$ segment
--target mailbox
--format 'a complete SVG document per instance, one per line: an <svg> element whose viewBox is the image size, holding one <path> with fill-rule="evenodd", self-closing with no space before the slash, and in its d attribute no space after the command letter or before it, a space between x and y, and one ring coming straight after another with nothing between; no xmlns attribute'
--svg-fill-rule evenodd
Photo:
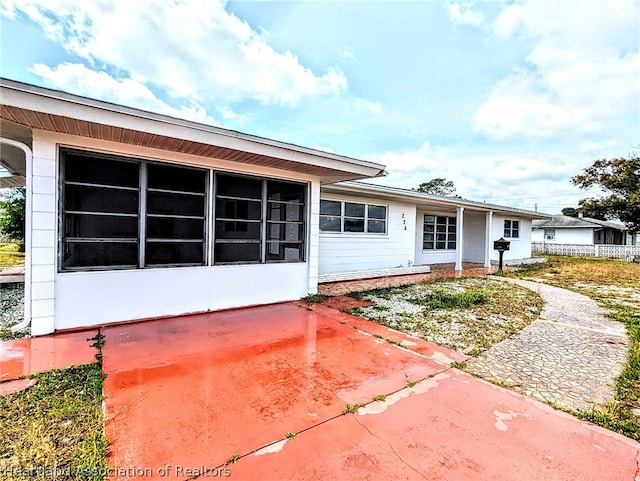
<svg viewBox="0 0 640 481"><path fill-rule="evenodd" d="M506 241L502 236L500 239L494 242L494 250L499 251L499 267L497 272L498 276L503 274L503 256L504 252L510 250L510 241Z"/></svg>
<svg viewBox="0 0 640 481"><path fill-rule="evenodd" d="M503 238L498 239L500 240L494 241L494 250L498 250L498 251L502 252L510 250L510 241L507 241Z"/></svg>

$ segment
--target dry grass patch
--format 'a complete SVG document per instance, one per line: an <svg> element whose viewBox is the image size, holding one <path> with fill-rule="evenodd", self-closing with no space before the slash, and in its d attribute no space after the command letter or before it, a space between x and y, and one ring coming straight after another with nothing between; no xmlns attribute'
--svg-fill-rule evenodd
<svg viewBox="0 0 640 481"><path fill-rule="evenodd" d="M15 266L24 265L25 261L25 252L19 252L19 248L18 244L14 243L0 243L0 268L5 267L10 267Z"/></svg>
<svg viewBox="0 0 640 481"><path fill-rule="evenodd" d="M351 296L375 302L374 306L351 309L349 312L409 334L470 355L476 355L498 342L502 341L525 327L537 317L542 307L542 300L537 294L529 290L488 278L471 277L459 279L374 290L355 294Z"/></svg>
<svg viewBox="0 0 640 481"><path fill-rule="evenodd" d="M103 480L106 467L107 442L103 434L102 385L104 376L98 365L86 365L62 370L55 370L35 376L37 384L28 390L0 397L0 479L9 481L18 480Z"/></svg>

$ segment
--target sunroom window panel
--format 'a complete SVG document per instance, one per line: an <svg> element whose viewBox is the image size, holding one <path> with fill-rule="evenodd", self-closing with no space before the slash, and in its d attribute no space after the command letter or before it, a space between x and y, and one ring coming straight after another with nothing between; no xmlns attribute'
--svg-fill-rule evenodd
<svg viewBox="0 0 640 481"><path fill-rule="evenodd" d="M267 184L267 200L272 201L289 202L293 202L301 204L305 202L305 186L300 184L296 184L288 182L268 181Z"/></svg>
<svg viewBox="0 0 640 481"><path fill-rule="evenodd" d="M217 263L257 263L261 261L261 246L259 241L251 243L228 243L220 242L216 243L215 250L214 261Z"/></svg>
<svg viewBox="0 0 640 481"><path fill-rule="evenodd" d="M262 200L262 189L263 181L258 179L248 178L248 177L217 174L216 176L216 180L217 196Z"/></svg>
<svg viewBox="0 0 640 481"><path fill-rule="evenodd" d="M205 171L194 169L167 165L155 164L148 164L148 179L147 183L149 189L167 190L188 193L195 195L203 195L206 191L206 185L208 177Z"/></svg>
<svg viewBox="0 0 640 481"><path fill-rule="evenodd" d="M146 227L147 238L160 239L193 239L204 240L204 228L203 223L200 219L180 218L152 217L148 217Z"/></svg>
<svg viewBox="0 0 640 481"><path fill-rule="evenodd" d="M304 225L295 223L275 224L269 223L267 229L267 240L292 241L302 241L304 234Z"/></svg>
<svg viewBox="0 0 640 481"><path fill-rule="evenodd" d="M64 198L64 209L67 211L99 213L111 213L130 214L137 215L139 208L139 194L138 190L123 190L116 188L97 186L65 184Z"/></svg>
<svg viewBox="0 0 640 481"><path fill-rule="evenodd" d="M156 215L181 216L204 217L205 213L205 202L204 197L187 195L178 193L161 192L153 191L148 191L147 196L147 214Z"/></svg>
<svg viewBox="0 0 640 481"><path fill-rule="evenodd" d="M66 239L79 238L96 238L113 239L124 238L132 240L136 240L138 236L138 220L137 216L121 216L107 215L85 214L73 214L67 213L64 221L65 225L64 230Z"/></svg>
<svg viewBox="0 0 640 481"><path fill-rule="evenodd" d="M285 242L273 241L267 243L267 260L272 261L298 261L303 259L304 245L302 242Z"/></svg>
<svg viewBox="0 0 640 481"><path fill-rule="evenodd" d="M216 202L216 212L218 218L231 219L254 220L261 220L262 214L262 204L260 200L232 199L218 198Z"/></svg>
<svg viewBox="0 0 640 481"><path fill-rule="evenodd" d="M128 242L114 241L116 242L104 241L88 241L66 240L63 245L62 259L62 263L65 269L102 268L133 268L137 266L138 260L138 245L136 241Z"/></svg>
<svg viewBox="0 0 640 481"><path fill-rule="evenodd" d="M215 222L216 228L216 238L226 240L249 240L260 241L261 235L261 226L260 222L234 221L219 220Z"/></svg>
<svg viewBox="0 0 640 481"><path fill-rule="evenodd" d="M98 154L63 151L65 170L64 180L68 183L83 183L95 185L104 185L133 188L137 189L139 184L139 163L112 159L104 157Z"/></svg>
<svg viewBox="0 0 640 481"><path fill-rule="evenodd" d="M201 241L191 242L179 242L152 240L148 240L146 244L145 259L147 265L197 265L204 263L204 246Z"/></svg>
<svg viewBox="0 0 640 481"><path fill-rule="evenodd" d="M304 206L302 205L274 202L268 202L268 220L275 221L303 222L304 217Z"/></svg>

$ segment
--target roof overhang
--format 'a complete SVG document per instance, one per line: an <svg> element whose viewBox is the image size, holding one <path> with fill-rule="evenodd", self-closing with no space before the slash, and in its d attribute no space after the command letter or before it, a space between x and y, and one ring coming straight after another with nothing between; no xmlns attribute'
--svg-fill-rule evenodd
<svg viewBox="0 0 640 481"><path fill-rule="evenodd" d="M458 207L463 207L465 211L504 214L533 219L547 219L552 216L546 214L487 203L471 201L459 198L435 196L398 188L376 185L363 182L343 182L336 184L322 186L322 194L348 195L353 196L395 201L415 204L419 210L437 210L443 212L455 212Z"/></svg>
<svg viewBox="0 0 640 481"><path fill-rule="evenodd" d="M285 170L319 177L321 182L328 183L381 176L386 174L383 165L233 131L198 123L91 99L6 79L0 79L0 118L5 126L16 130L27 129L30 135L32 129L56 132L211 158ZM3 127L2 136L6 133Z"/></svg>

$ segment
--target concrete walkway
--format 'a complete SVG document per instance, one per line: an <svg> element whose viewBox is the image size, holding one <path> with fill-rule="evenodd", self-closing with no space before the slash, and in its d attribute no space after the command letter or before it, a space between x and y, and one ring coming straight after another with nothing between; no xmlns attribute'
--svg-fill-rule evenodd
<svg viewBox="0 0 640 481"><path fill-rule="evenodd" d="M539 283L517 279L503 278L503 280L528 288L538 293L546 301L540 319L533 322L514 337L498 343L467 364L469 371L481 377L505 383L517 391L564 408L587 410L604 406L613 400L615 379L620 373L627 358L628 342L624 325L607 318L604 310L588 297L563 289Z"/></svg>

